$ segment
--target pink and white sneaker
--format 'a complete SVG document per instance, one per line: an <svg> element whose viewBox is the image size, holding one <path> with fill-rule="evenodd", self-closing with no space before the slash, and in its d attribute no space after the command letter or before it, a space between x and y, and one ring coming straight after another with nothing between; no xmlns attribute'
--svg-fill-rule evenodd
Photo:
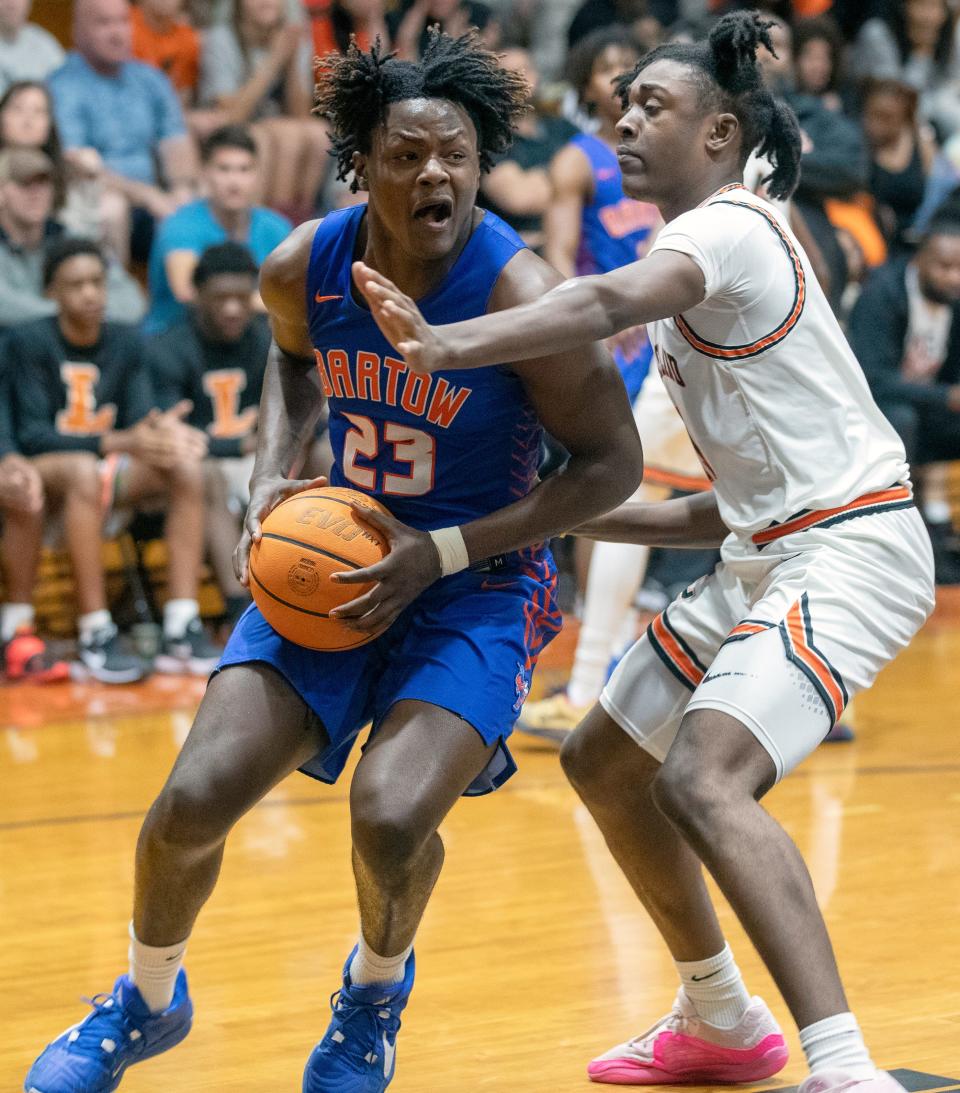
<svg viewBox="0 0 960 1093"><path fill-rule="evenodd" d="M866 1078L857 1078L842 1070L833 1070L811 1075L804 1080L799 1087L798 1093L904 1093L904 1087L886 1071L877 1070L874 1076Z"/></svg>
<svg viewBox="0 0 960 1093"><path fill-rule="evenodd" d="M646 1032L594 1059L587 1067L588 1076L594 1082L629 1085L739 1083L765 1079L779 1072L788 1061L788 1050L780 1028L764 1002L755 996L739 1023L729 1030L709 1025L699 1015L681 987L670 1012ZM812 1088L797 1093L826 1093ZM869 1093L865 1086L859 1093Z"/></svg>

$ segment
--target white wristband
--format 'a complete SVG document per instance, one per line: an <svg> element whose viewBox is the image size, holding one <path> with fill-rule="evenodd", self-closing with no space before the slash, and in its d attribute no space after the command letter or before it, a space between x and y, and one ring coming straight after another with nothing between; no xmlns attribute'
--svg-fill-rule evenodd
<svg viewBox="0 0 960 1093"><path fill-rule="evenodd" d="M433 530L429 532L439 556L441 567L441 576L445 577L461 571L469 567L469 557L461 530L457 525Z"/></svg>

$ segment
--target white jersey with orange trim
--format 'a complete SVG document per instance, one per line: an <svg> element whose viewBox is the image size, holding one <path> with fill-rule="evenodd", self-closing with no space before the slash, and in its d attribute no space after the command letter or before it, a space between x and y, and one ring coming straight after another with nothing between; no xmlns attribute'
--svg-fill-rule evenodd
<svg viewBox="0 0 960 1093"><path fill-rule="evenodd" d="M706 299L688 312L649 325L658 369L713 485L723 521L741 540L794 519L819 518L876 494L881 505L891 487L897 486L895 504L909 496L909 471L902 442L875 404L863 374L813 274L807 258L782 215L766 201L737 184L718 191L702 204L664 226L651 251L672 250L687 254L704 273Z"/></svg>
<svg viewBox="0 0 960 1093"><path fill-rule="evenodd" d="M640 393L634 404L634 417L643 446L644 458L644 476L637 497L642 496L643 487L650 484L687 492L697 492L711 488L682 421L656 369L651 369L644 380Z"/></svg>

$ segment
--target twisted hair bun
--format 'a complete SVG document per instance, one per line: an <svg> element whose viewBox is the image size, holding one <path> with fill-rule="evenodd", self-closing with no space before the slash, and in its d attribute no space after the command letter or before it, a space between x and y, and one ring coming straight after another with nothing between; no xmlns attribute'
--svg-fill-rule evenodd
<svg viewBox="0 0 960 1093"><path fill-rule="evenodd" d="M777 56L768 30L774 23L763 21L757 12L740 11L730 13L719 20L709 34L708 43L714 63L716 77L721 88L736 96L754 89L762 82L756 54L761 45Z"/></svg>

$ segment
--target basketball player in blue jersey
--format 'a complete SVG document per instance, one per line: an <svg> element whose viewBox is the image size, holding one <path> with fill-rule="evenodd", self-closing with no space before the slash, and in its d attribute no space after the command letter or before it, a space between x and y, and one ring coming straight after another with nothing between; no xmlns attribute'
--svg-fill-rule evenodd
<svg viewBox="0 0 960 1093"><path fill-rule="evenodd" d="M105 1093L117 1087L127 1066L173 1047L189 1032L193 1010L181 964L193 923L216 883L226 837L236 820L297 767L327 782L335 781L362 726L374 727L351 784L353 855L361 922L360 942L347 959L329 1027L306 1064L304 1093L381 1093L393 1078L397 1031L414 979L413 940L445 855L437 828L459 796L498 787L515 769L505 743L525 697L538 654L559 628L553 564L544 540L616 506L634 490L642 472L642 453L623 384L609 356L597 346L519 366L423 377L405 369L351 284L351 263L359 258L403 287L436 323L464 319L536 299L561 279L497 218L474 207L480 175L506 146L527 89L473 39L434 34L420 64L402 62L375 49L328 59L318 106L333 128L340 175L368 192L370 201L301 227L265 262L260 286L275 333L260 412L259 444L244 538L237 550L237 570L245 579L249 547L267 513L284 497L310 484L289 479L326 399L335 458L332 481L383 499L394 518L359 510L391 543L387 558L360 575L376 586L337 612L361 635L390 626L380 638L352 651L323 653L295 646L278 636L252 606L238 624L168 781L146 818L138 844L129 970L81 1023L47 1046L27 1076L25 1089L40 1093ZM539 483L536 473L543 427L572 453L563 471Z"/></svg>
<svg viewBox="0 0 960 1093"><path fill-rule="evenodd" d="M768 968L796 1023L809 1070L798 1093L904 1093L896 1078L875 1066L848 1002L808 871L796 846L759 800L817 747L848 701L909 643L934 606L933 560L928 536L913 500L903 445L877 404L785 215L743 186L744 165L754 148L773 165L767 180L772 197L788 198L799 176L801 137L796 117L766 89L755 57L760 46L773 51L768 26L756 13L735 12L718 19L706 42L660 45L623 76L619 155L627 192L658 205L666 221L648 257L611 273L575 278L520 308L447 326L430 326L407 295L358 262L355 275L383 329L411 367L430 373L536 356L646 322L660 373L714 489L692 497L655 504L630 503L580 529L581 534L640 544L721 546L721 564L674 600L624 656L595 706L563 745L562 765L671 952L681 984L668 1014L588 1064L591 1080L620 1085L757 1083L780 1071L789 1055L783 1035L765 1002L749 993L724 935L702 873L708 869ZM895 989L882 972L877 986Z"/></svg>
<svg viewBox="0 0 960 1093"><path fill-rule="evenodd" d="M661 219L656 206L634 200L624 194L621 173L615 150L618 141L616 127L621 111L615 84L616 77L637 62L637 52L625 39L623 27L598 29L583 39L571 52L567 69L582 106L599 125L595 132L577 134L554 158L549 169L554 196L545 217L545 258L566 277L602 273L627 265L646 255ZM620 332L607 344L623 376L631 402L637 398L648 369L653 350L642 327Z"/></svg>

